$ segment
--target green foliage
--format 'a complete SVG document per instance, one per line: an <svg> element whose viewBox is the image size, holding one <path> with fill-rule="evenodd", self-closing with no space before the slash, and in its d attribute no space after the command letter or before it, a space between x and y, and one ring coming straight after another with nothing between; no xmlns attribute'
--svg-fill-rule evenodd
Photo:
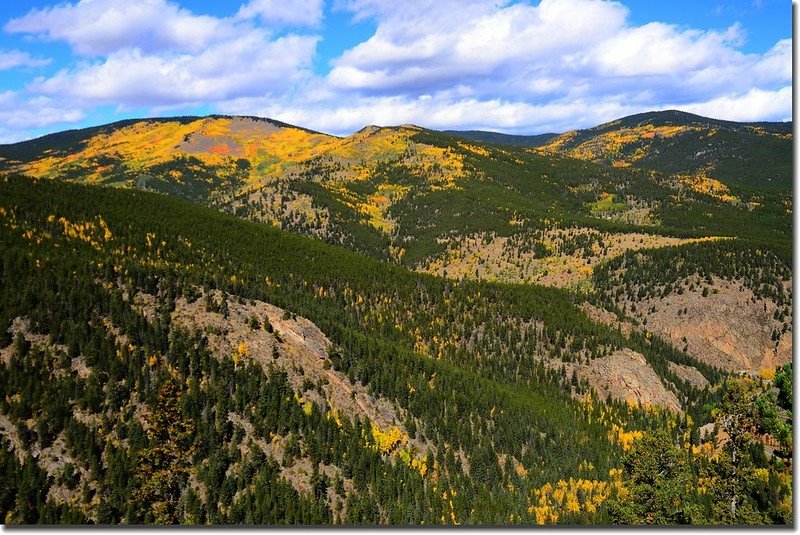
<svg viewBox="0 0 800 535"><path fill-rule="evenodd" d="M715 409L715 433L706 438L706 445L697 452L680 444L681 433L672 434L663 429L647 435L623 456L622 465L629 494L612 499L607 503L605 512L612 523L629 524L651 524L758 525L791 522L791 460L777 453L766 454L763 445L764 433L779 420L786 426L786 415L779 416L770 386L748 378L727 380L719 407Z"/></svg>
<svg viewBox="0 0 800 535"><path fill-rule="evenodd" d="M715 501L694 490L704 474L674 437L675 416L643 411L613 402L591 407L572 398L589 387L566 376L561 361L587 362L626 346L641 353L698 424L706 421L721 392L698 391L669 372L669 361L694 366L715 383L723 376L658 339L623 333L592 321L576 305L584 297L549 287L441 280L386 263L389 246L405 248L404 264L412 265L444 249L440 238L488 231L522 240L511 219L527 220L532 236L554 224L688 236L722 233L746 238L624 255L594 270L595 299L612 305L620 291L641 297L663 291L689 274L738 278L788 309L792 299L781 283L788 275L788 230L757 242L787 221L777 194L754 211L687 193L677 205L670 204L674 192L659 175L527 152L517 147L487 147L488 156L465 151L453 136L422 131L413 140L463 155L465 174L452 189L433 188L399 161L379 162L364 180L342 184L343 191L326 186L336 170L314 160L286 184L286 191L309 196L314 207L330 213L329 241L373 258L159 195L10 177L0 183L0 347L14 346L7 365L0 365L0 411L15 428L24 453L63 441L71 467L57 473L79 509L47 498L53 479L29 456L21 461L2 448L0 504L8 522L323 524L533 523L536 517L528 508L532 489L576 475L580 463L582 478L604 479L623 453L598 414L606 409L649 438L624 460L635 500L614 502L605 512L563 516L561 520L640 522L720 522L730 493L745 495L734 521L788 522L791 518L777 504L787 496L778 461L759 458L749 437L740 445L752 467L769 468L767 481L755 470ZM203 333L181 331L171 320L178 297L203 298L203 310L229 318L236 300L259 299L314 322L333 342L328 366L399 409L409 434L427 442L426 474L368 445L373 423L326 418L326 403L297 404L288 377L268 363L280 357L277 346L264 366L215 358ZM184 157L163 165L137 185L249 216L264 208L227 197L249 170L237 160L233 176ZM785 442L791 370L776 374L777 394L766 392L752 400L749 419ZM347 199L373 196L385 184L412 188L387 211L397 225L389 236L378 230ZM636 202L652 208L663 225L657 229L602 219L588 207L605 191L616 212ZM59 217L76 224L104 221L111 237L66 235ZM300 461L310 463L309 491L296 489L284 473ZM51 343L32 343L6 328L22 317ZM280 223L296 233L315 234L319 222L297 217ZM286 442L281 462L261 448L275 437ZM153 311L145 313L132 302L137 292L153 296ZM733 481L730 462L700 467ZM577 238L563 245L564 251L588 251L595 243ZM84 141L84 133L58 137L64 151ZM672 480L656 481L650 472L674 467ZM250 318L250 329L276 330L268 321ZM42 147L16 147L18 157L30 158ZM538 256L550 252L540 238L529 243ZM187 177L186 184L169 179L175 171ZM246 433L238 418L246 418L253 430ZM322 389L306 380L303 390Z"/></svg>
<svg viewBox="0 0 800 535"><path fill-rule="evenodd" d="M612 499L607 505L611 523L632 525L641 524L703 524L707 522L702 505L698 504L697 478L688 455L673 443L672 437L663 428L652 435L648 434L643 440L635 442L633 448L623 456L622 465L624 472L628 477L626 483L630 494L622 498Z"/></svg>
<svg viewBox="0 0 800 535"><path fill-rule="evenodd" d="M781 408L792 411L793 402L793 374L792 363L788 363L778 369L774 379L774 383L778 389L778 393L777 400Z"/></svg>
<svg viewBox="0 0 800 535"><path fill-rule="evenodd" d="M574 307L568 294L559 290L471 283L454 284L360 257L350 252L164 197L137 192L11 179L1 183L3 209L0 309L5 318L29 317L31 331L49 336L57 346L48 349L19 337L9 365L0 367L0 399L12 400L1 411L20 427L25 448L64 437L71 462L82 470L65 475L92 523L215 523L254 522L315 524L338 521L361 523L440 523L447 504L420 473L367 447L368 425L357 421L339 427L314 404L308 413L293 400L287 380L274 370L213 359L201 334L177 331L170 322L175 300L190 288L216 288L245 299L262 299L315 321L339 348L331 357L332 367L365 384L372 394L396 402L417 424L416 434L436 444L430 466L437 465L440 484L457 491L453 514L462 521L493 522L513 514L519 522L529 518L523 497L527 488L572 474L577 458L591 462L598 477L608 470L616 452L601 424L588 422L583 408L563 388L561 375L533 359L519 319L537 318L548 326L536 335L538 342L564 351L562 331L587 342L615 339L613 333L590 322ZM296 455L340 468L359 490L340 497L348 504L346 517L339 519L322 495L323 479L310 497L297 492L272 464L243 458L228 413L247 415L258 437L297 436ZM491 359L480 358L477 349L448 347L441 361L415 350L414 331L427 340L444 339L477 322L484 326L483 353L506 339L514 343ZM111 238L95 242L65 236L57 217L78 223L99 217L109 226ZM355 295L387 302L386 317L406 316L400 332L356 302ZM528 468L526 479L512 479L496 462L501 454L514 456ZM136 291L158 296L149 320L130 301ZM478 477L470 477L451 451L463 451ZM204 300L203 308L223 315L227 300ZM34 523L39 517L14 507L13 519ZM489 494L502 498L491 511L477 507ZM123 345L104 325L108 319L127 340ZM471 323L435 321L449 316L472 317ZM43 422L30 431L23 423L35 414ZM495 322L497 316L513 319L514 328ZM31 502L49 508L45 493ZM43 239L38 243L24 234L30 229ZM333 290L321 297L314 287ZM91 416L77 420L76 411ZM76 373L85 364L89 374Z"/></svg>
<svg viewBox="0 0 800 535"><path fill-rule="evenodd" d="M657 137L625 146L626 156L631 156L638 149L647 148L635 162L635 166L671 174L694 173L711 168L715 178L730 184L756 185L762 187L787 189L791 186L792 123L740 123L713 119L673 110L632 115L592 128L580 130L561 147L561 151L567 151L600 135L611 133L624 128L636 128L644 125L665 126L683 126L693 128L672 137ZM610 163L619 154L600 154L597 159Z"/></svg>

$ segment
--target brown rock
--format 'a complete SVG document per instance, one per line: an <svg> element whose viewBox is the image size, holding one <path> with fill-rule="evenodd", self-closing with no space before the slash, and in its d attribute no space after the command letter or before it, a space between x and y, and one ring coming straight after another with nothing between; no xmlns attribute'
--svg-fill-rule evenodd
<svg viewBox="0 0 800 535"><path fill-rule="evenodd" d="M583 365L577 369L579 377L587 379L590 385L602 396L610 394L612 398L622 401L631 401L643 406L657 406L676 412L681 412L681 405L674 393L666 389L659 377L647 363L643 355L626 348L605 357L593 359L588 365Z"/></svg>

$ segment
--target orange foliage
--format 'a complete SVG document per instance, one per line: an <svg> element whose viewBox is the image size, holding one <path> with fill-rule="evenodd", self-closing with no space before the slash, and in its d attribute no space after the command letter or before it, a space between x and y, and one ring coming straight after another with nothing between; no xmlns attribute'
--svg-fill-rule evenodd
<svg viewBox="0 0 800 535"><path fill-rule="evenodd" d="M217 145L210 148L210 152L213 154L227 154L231 152L231 148L226 145Z"/></svg>

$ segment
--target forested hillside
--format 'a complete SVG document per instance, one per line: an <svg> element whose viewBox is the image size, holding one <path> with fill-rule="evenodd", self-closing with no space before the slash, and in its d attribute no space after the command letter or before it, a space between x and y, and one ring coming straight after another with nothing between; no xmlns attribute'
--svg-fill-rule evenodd
<svg viewBox="0 0 800 535"><path fill-rule="evenodd" d="M790 188L792 183L792 126L791 122L775 123L739 123L708 118L674 110L633 115L592 128L568 132L538 145L543 152L554 152L621 167L635 166L681 176L686 181L720 181L727 185L748 185L761 187Z"/></svg>
<svg viewBox="0 0 800 535"><path fill-rule="evenodd" d="M671 373L669 363L693 367L718 384L720 373L671 348L654 336L623 332L589 320L566 291L536 287L447 281L371 260L331 246L156 195L11 177L0 183L2 219L2 320L9 330L2 340L2 507L6 522L195 523L427 523L786 522L790 514L790 436L785 431L785 381L727 380L721 389L699 389ZM567 376L567 364L595 361L622 349L642 354L682 402L679 412L601 397L575 374ZM657 439L683 467L666 490L653 496L642 486L656 467L624 454ZM747 419L746 431L732 434L729 419ZM719 429L701 441L700 425L714 421ZM651 496L654 517L638 493ZM759 440L771 432L769 454ZM710 484L724 476L731 488ZM733 495L739 505L733 513L727 505Z"/></svg>
<svg viewBox="0 0 800 535"><path fill-rule="evenodd" d="M674 112L656 112L558 136L537 147L404 126L370 126L344 139L261 118L220 116L133 120L0 147L0 511L5 523L198 524L786 524L792 522L792 248L791 131L786 125L730 123Z"/></svg>

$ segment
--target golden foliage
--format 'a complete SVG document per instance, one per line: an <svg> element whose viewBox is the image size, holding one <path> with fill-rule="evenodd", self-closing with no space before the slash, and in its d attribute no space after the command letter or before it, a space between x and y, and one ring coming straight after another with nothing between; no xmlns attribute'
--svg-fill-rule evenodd
<svg viewBox="0 0 800 535"><path fill-rule="evenodd" d="M491 157L491 153L486 149L482 147L477 146L462 142L458 142L458 146L474 154L481 156L487 157Z"/></svg>
<svg viewBox="0 0 800 535"><path fill-rule="evenodd" d="M568 149L577 135L577 131L571 131L556 137L544 146L531 150L542 153L562 153L575 158L587 160L594 160L610 158L613 167L626 167L645 156L651 143L658 138L670 138L691 131L700 131L701 127L694 127L678 125L665 126L655 126L651 124L645 124L630 128L619 128L593 136Z"/></svg>
<svg viewBox="0 0 800 535"><path fill-rule="evenodd" d="M399 428L395 426L388 428L385 432L380 430L377 426L373 425L371 431L375 449L382 453L387 453L394 449L397 445L405 445L408 441L408 436L403 433Z"/></svg>
<svg viewBox="0 0 800 535"><path fill-rule="evenodd" d="M728 186L718 180L708 177L704 171L696 175L680 175L678 178L681 183L686 185L693 191L710 196L721 201L730 203L739 202L739 198L730 194L730 190Z"/></svg>
<svg viewBox="0 0 800 535"><path fill-rule="evenodd" d="M775 378L776 370L773 368L763 368L758 371L759 377L767 381L771 381Z"/></svg>
<svg viewBox="0 0 800 535"><path fill-rule="evenodd" d="M529 500L528 512L534 514L536 523L540 525L554 523L565 514L594 513L611 495L625 496L628 492L622 481L622 471L618 469L610 469L609 474L610 481L603 481L595 479L578 479L560 480L554 485L547 483L531 492Z"/></svg>

